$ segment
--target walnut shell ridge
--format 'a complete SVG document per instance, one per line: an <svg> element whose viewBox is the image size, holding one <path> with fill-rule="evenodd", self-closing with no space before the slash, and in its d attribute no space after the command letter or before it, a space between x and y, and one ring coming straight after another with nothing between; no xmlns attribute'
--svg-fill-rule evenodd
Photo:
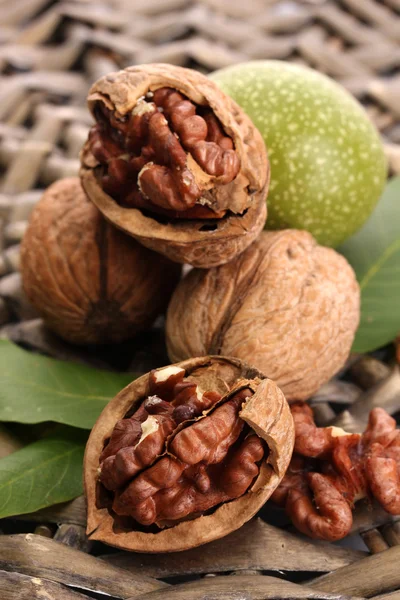
<svg viewBox="0 0 400 600"><path fill-rule="evenodd" d="M349 353L359 321L360 305L359 288L353 271L345 258L331 249L319 246L311 235L305 231L285 230L277 232L263 232L255 243L232 262L207 272L194 269L180 282L172 297L167 315L166 332L169 357L174 361L209 353L234 356L255 366L278 384L288 400L309 398L342 367Z"/></svg>
<svg viewBox="0 0 400 600"><path fill-rule="evenodd" d="M88 510L87 533L90 539L98 540L117 547L133 551L150 553L179 551L195 547L222 537L237 529L254 516L269 498L283 477L290 462L294 443L294 427L290 409L281 391L276 385L257 370L236 359L217 356L208 356L186 360L176 365L186 370L186 374L204 389L219 390L226 393L237 381L252 388L255 394L243 405L240 416L268 445L270 452L252 486L243 496L221 505L210 514L200 516L155 533L113 528L113 517L106 508L96 508L96 489L98 477L99 458L106 440L110 436L116 422L134 407L138 406L149 393L148 374L142 376L127 386L105 407L93 428L87 443L84 460L84 484Z"/></svg>
<svg viewBox="0 0 400 600"><path fill-rule="evenodd" d="M180 277L180 266L145 248L132 239L110 225L85 195L78 178L67 178L59 181L50 186L34 209L21 248L21 267L24 289L29 299L43 317L47 326L68 341L79 344L108 343L130 338L139 331L147 328L166 306L173 290Z"/></svg>
<svg viewBox="0 0 400 600"><path fill-rule="evenodd" d="M213 220L169 221L165 222L146 215L139 209L122 207L109 195L102 190L99 181L99 165L86 142L81 154L81 167L80 174L83 187L88 195L107 219L146 246L180 263L187 263L200 268L208 268L228 262L248 247L256 238L263 228L267 216L266 199L270 177L270 168L263 139L248 117L237 104L220 90L215 83L197 71L167 64L150 64L135 66L103 77L92 86L88 98L89 109L94 112L95 103L102 101L108 108L117 110L119 114L124 115L133 109L138 100L148 92L163 87L171 87L182 93L198 105L211 107L227 133L232 139L241 161L240 172L232 183L218 190L228 198L234 198L234 212L225 218ZM243 214L234 214L243 210Z"/></svg>

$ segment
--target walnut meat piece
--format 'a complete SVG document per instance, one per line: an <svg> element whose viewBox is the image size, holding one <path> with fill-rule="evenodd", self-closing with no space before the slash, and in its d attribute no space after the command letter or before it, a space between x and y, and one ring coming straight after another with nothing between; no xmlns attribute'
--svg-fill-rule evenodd
<svg viewBox="0 0 400 600"><path fill-rule="evenodd" d="M288 515L297 529L310 537L332 541L342 539L350 532L353 521L352 510L356 502L364 498L377 500L385 511L394 515L400 514L400 430L396 428L396 422L383 408L375 407L369 414L368 425L364 433L350 433L336 427L318 428L315 423L312 408L301 402L291 404L291 410L294 421L295 433L294 453L289 467L282 481L272 496L272 500L284 507Z"/></svg>
<svg viewBox="0 0 400 600"><path fill-rule="evenodd" d="M236 359L210 356L192 359L147 374L133 382L118 394L103 411L93 429L87 444L84 462L84 476L88 510L88 536L125 549L146 552L176 551L191 548L226 535L250 519L268 499L283 477L291 458L294 440L294 427L288 404L278 386L258 371ZM155 379L163 383L157 390L159 396L149 396L154 390Z"/></svg>
<svg viewBox="0 0 400 600"><path fill-rule="evenodd" d="M234 356L253 364L279 385L288 400L309 398L342 367L349 353L359 320L359 288L352 269L344 258L333 250L318 245L309 233L302 231L287 230L278 232L264 232L251 247L229 264L207 271L193 270L181 281L173 295L168 311L166 329L168 353L172 361L209 353Z"/></svg>
<svg viewBox="0 0 400 600"><path fill-rule="evenodd" d="M22 244L21 255L21 267L24 288L29 299L42 315L48 327L68 341L79 344L107 343L127 339L150 325L159 313L163 311L180 276L180 266L145 248L107 223L95 206L89 201L82 189L78 178L62 179L49 187L35 208Z"/></svg>
<svg viewBox="0 0 400 600"><path fill-rule="evenodd" d="M89 106L96 120L81 154L81 177L84 188L90 198L110 221L137 239L140 243L165 255L176 261L206 268L227 262L250 245L262 229L266 218L266 198L269 179L269 165L264 144L260 134L243 111L210 80L196 71L166 64L151 64L132 67L103 77L92 86L88 98Z"/></svg>

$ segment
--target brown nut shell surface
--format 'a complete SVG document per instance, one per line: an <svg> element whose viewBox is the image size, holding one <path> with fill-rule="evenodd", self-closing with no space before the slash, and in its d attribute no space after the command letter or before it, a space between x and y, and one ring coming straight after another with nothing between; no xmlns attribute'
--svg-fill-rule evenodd
<svg viewBox="0 0 400 600"><path fill-rule="evenodd" d="M269 450L260 467L259 474L248 491L236 499L222 504L209 514L204 514L154 533L145 531L141 528L130 530L115 526L113 514L106 508L98 508L96 501L99 472L99 457L117 422L139 405L149 393L149 374L144 375L127 386L104 409L93 428L86 447L84 462L84 480L88 511L87 532L91 540L98 540L117 547L139 552L169 552L189 549L222 537L239 528L253 516L269 498L283 477L290 462L294 441L294 426L289 407L280 389L257 370L236 359L217 356L206 356L187 360L175 365L186 370L186 376L206 390L221 390L229 398L229 389L237 386L251 389L254 394L243 403L239 416L266 444Z"/></svg>
<svg viewBox="0 0 400 600"><path fill-rule="evenodd" d="M240 161L240 169L234 180L225 185L220 185L217 178L208 179L207 187L211 201L229 212L223 218L186 220L158 218L137 208L127 208L122 206L101 188L100 181L102 168L92 153L88 141L81 152L81 180L86 193L108 220L135 238L142 244L167 256L176 262L187 263L200 268L207 268L226 263L245 250L256 238L263 228L267 214L265 202L270 178L269 164L263 139L246 114L210 80L199 72L172 65L160 64L138 65L103 77L92 86L88 98L89 107L94 114L97 103L102 103L122 117L130 113L136 105L147 93L166 87L175 89L200 107L210 107L222 125L225 132L232 140ZM201 184L206 174L197 167L189 152L188 164Z"/></svg>
<svg viewBox="0 0 400 600"><path fill-rule="evenodd" d="M314 393L342 367L350 351L359 320L360 305L359 288L353 271L343 256L331 249L319 246L311 235L305 231L286 230L277 232L264 232L251 247L229 264L207 271L193 270L180 282L171 300L167 316L166 332L169 357L173 362L191 356L200 356L208 353L234 356L254 365L279 385L288 400L307 399Z"/></svg>
<svg viewBox="0 0 400 600"><path fill-rule="evenodd" d="M29 299L41 314L49 328L70 342L80 344L94 344L114 342L129 338L148 327L165 308L172 292L180 276L180 266L147 249L109 224L83 192L79 178L67 178L59 181L50 186L34 209L21 248L21 267L24 289Z"/></svg>

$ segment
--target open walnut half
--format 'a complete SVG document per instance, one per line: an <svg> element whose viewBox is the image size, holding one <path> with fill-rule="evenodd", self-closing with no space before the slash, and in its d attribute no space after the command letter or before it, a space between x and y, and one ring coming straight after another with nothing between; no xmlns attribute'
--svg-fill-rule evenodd
<svg viewBox="0 0 400 600"><path fill-rule="evenodd" d="M269 179L269 166L263 141L260 134L240 108L204 75L192 70L165 64L135 66L102 78L92 86L88 98L89 106L96 120L82 152L81 178L85 191L107 218L145 245L166 255L178 262L186 262L199 267L209 267L227 262L247 247L262 229L266 216L265 201Z"/></svg>
<svg viewBox="0 0 400 600"><path fill-rule="evenodd" d="M290 410L282 393L276 384L256 370L235 359L209 356L190 360L150 372L133 382L118 394L102 412L91 433L85 453L84 475L88 509L88 537L125 549L146 552L167 552L191 548L221 537L238 528L251 518L267 500L281 481L290 461L294 440L294 428Z"/></svg>

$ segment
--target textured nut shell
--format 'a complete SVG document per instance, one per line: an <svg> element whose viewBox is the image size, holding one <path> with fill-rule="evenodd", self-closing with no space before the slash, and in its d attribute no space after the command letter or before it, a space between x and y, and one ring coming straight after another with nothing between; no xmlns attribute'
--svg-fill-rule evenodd
<svg viewBox="0 0 400 600"><path fill-rule="evenodd" d="M148 250L110 225L83 192L79 178L62 179L50 186L34 209L21 249L21 266L24 288L29 299L43 316L47 325L65 339L74 343L88 344L116 341L128 338L150 325L155 318L165 307L180 274L179 266Z"/></svg>
<svg viewBox="0 0 400 600"><path fill-rule="evenodd" d="M212 221L213 230L201 230L206 221L197 220L164 224L150 217L144 216L140 210L120 207L99 185L96 168L98 163L90 151L88 143L84 146L81 156L82 167L80 173L83 187L90 198L110 221L137 239L144 245L161 253L178 262L191 264L196 267L207 268L228 262L251 244L263 228L266 218L266 199L270 176L270 170L263 139L244 112L209 79L196 71L171 65L151 64L129 68L102 78L92 86L88 98L89 107L92 111L96 102L100 100L123 115L132 109L139 98L148 91L167 86L177 89L199 105L207 105L211 107L224 126L225 131L232 137L241 161L241 167L238 177L230 184L219 189L218 194L226 194L226 202L238 213L248 206L247 212L242 216L232 215L221 220ZM251 203L243 188L240 193L235 183L251 189Z"/></svg>
<svg viewBox="0 0 400 600"><path fill-rule="evenodd" d="M349 353L359 320L359 288L352 269L344 258L331 249L318 246L311 235L304 231L287 230L278 232L264 232L248 250L229 264L209 271L193 270L181 281L174 293L168 311L166 328L168 352L172 361L209 353L234 356L253 364L279 385L288 400L309 398L342 367Z"/></svg>
<svg viewBox="0 0 400 600"><path fill-rule="evenodd" d="M197 368L204 386L206 382L203 367L212 365L207 382L211 389L223 376L232 381L239 379L262 379L249 403L243 406L241 417L257 430L258 434L266 440L270 448L268 463L264 463L259 476L252 489L240 498L224 504L211 514L189 521L185 521L171 528L162 530L156 534L137 531L127 532L113 532L113 520L106 509L96 509L96 483L98 475L98 463L105 439L109 437L117 420L122 418L135 403L139 403L148 392L148 375L144 375L127 386L103 410L92 431L87 444L84 461L84 480L88 509L87 533L91 539L102 541L120 548L141 552L170 552L188 549L222 537L237 529L250 519L269 498L283 477L291 458L294 441L294 427L289 407L279 388L255 369L236 359L209 356L182 361L179 366L191 372L191 378L196 379Z"/></svg>

